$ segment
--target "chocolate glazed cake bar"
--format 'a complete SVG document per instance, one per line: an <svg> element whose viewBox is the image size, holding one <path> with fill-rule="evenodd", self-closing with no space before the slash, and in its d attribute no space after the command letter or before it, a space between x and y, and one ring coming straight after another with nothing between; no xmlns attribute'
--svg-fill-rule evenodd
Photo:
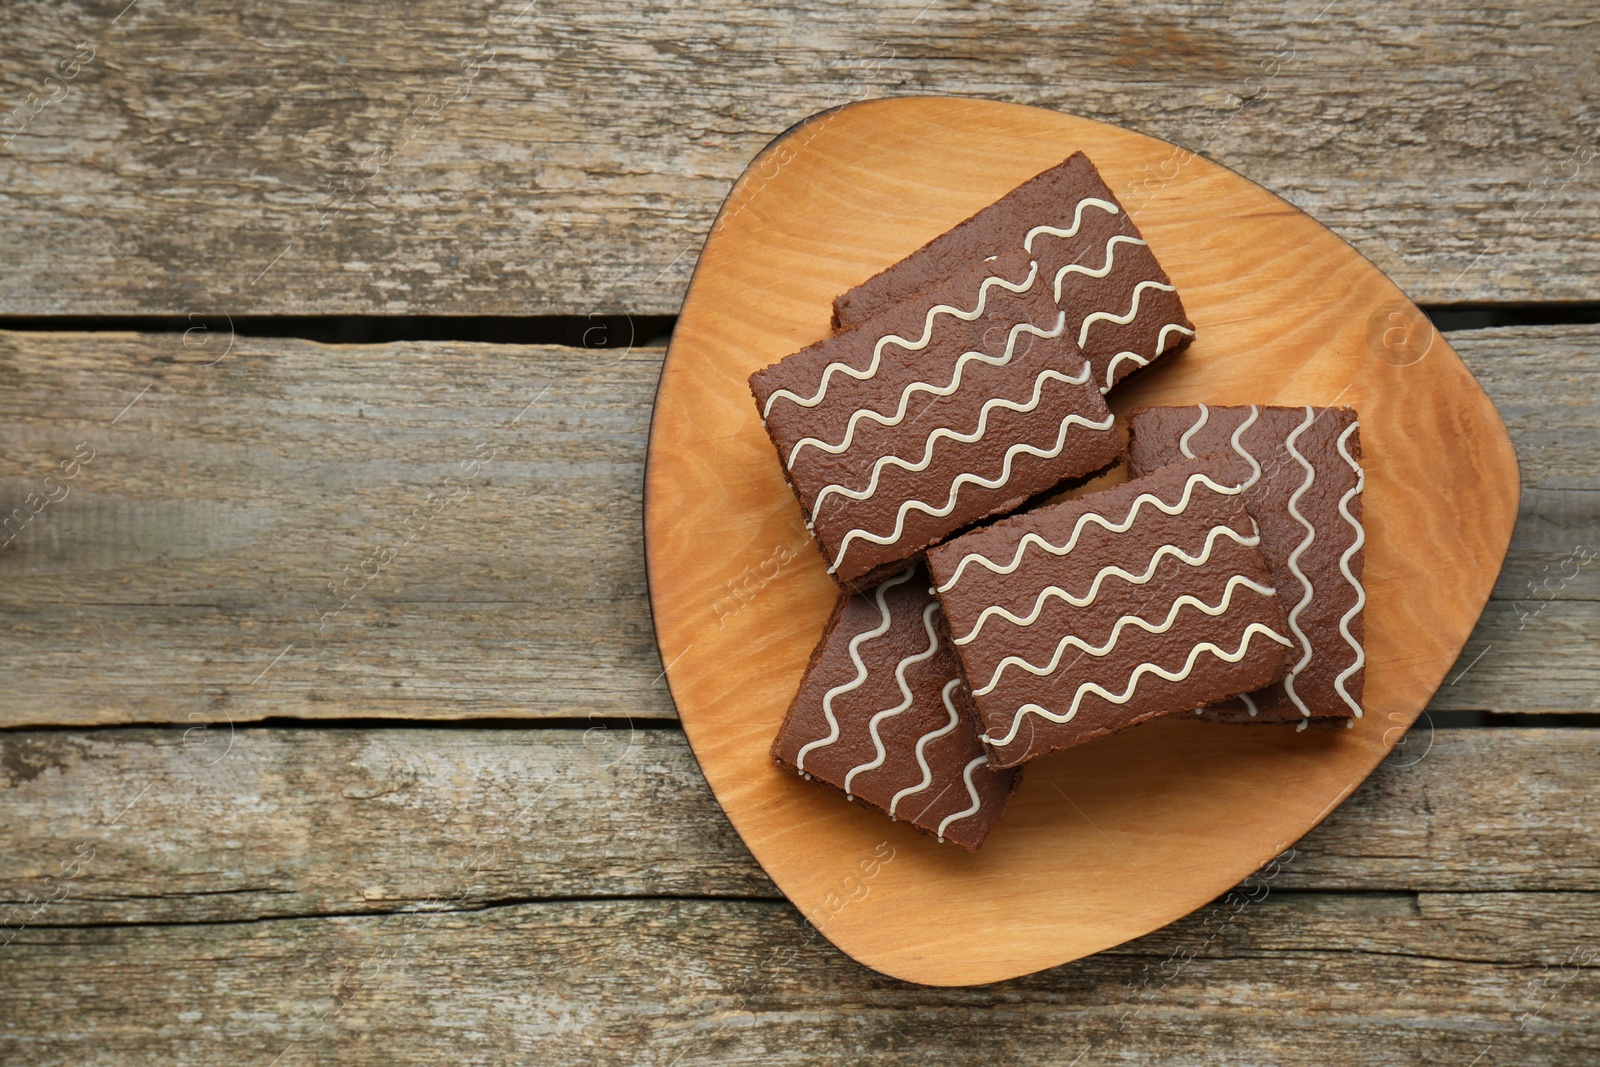
<svg viewBox="0 0 1600 1067"><path fill-rule="evenodd" d="M1203 710L1200 717L1213 721L1268 722L1347 726L1360 716L1364 681L1363 614L1366 597L1361 581L1363 553L1361 444L1355 411L1339 407L1200 406L1140 409L1131 414L1131 473L1142 475L1197 454L1231 451L1250 467L1242 499L1260 528L1261 550L1284 601L1290 635L1296 643L1289 674L1282 683Z"/></svg>
<svg viewBox="0 0 1600 1067"><path fill-rule="evenodd" d="M1113 488L1031 511L968 533L928 552L929 567L978 715L992 766L1007 767L1167 713L1183 712L1281 679L1291 644L1252 520L1240 501L1242 474L1232 457L1206 457L1172 466Z"/></svg>
<svg viewBox="0 0 1600 1067"><path fill-rule="evenodd" d="M1067 329L1091 363L1095 383L1104 393L1125 376L1188 344L1196 333L1169 278L1088 157L1080 152L1028 181L888 269L834 299L835 328L856 326L933 282L1010 251L1020 250L1037 259L1057 305L1067 316Z"/></svg>
<svg viewBox="0 0 1600 1067"><path fill-rule="evenodd" d="M1121 458L1121 442L1089 370L1048 290L1039 264L1019 251L953 275L910 301L888 307L863 323L818 342L751 376L751 389L786 474L835 580L848 589L862 589L893 572L918 551L983 518L1013 510L1030 498L1112 466Z"/></svg>
<svg viewBox="0 0 1600 1067"><path fill-rule="evenodd" d="M771 750L774 761L937 838L976 851L998 821L1021 772L991 770L963 702L956 659L937 622L938 605L930 590L926 571L914 564L865 595L848 595L840 599Z"/></svg>

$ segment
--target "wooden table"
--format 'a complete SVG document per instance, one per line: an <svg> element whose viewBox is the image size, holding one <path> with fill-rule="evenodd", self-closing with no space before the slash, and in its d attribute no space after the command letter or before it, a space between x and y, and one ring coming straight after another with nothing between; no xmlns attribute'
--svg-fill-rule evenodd
<svg viewBox="0 0 1600 1067"><path fill-rule="evenodd" d="M76 2L8 9L0 63L0 648L0 1059L7 1063L971 1063L1572 1064L1600 1061L1600 757L1600 383L1600 189L1595 182L1600 21L1574 0L1517 8L1402 2L1027 8L935 4L607 5L561 0L353 7L314 0L217 5ZM1085 961L998 986L934 991L885 979L842 957L780 898L717 810L677 728L651 631L640 544L642 462L664 315L675 313L709 223L732 178L769 138L822 106L900 93L970 94L1056 107L1175 140L1241 171L1327 222L1450 326L1451 337L1510 425L1525 476L1521 520L1495 597L1428 716L1347 805L1236 894L1160 932ZM458 339L327 345L295 338L311 315L345 316L338 329Z"/></svg>

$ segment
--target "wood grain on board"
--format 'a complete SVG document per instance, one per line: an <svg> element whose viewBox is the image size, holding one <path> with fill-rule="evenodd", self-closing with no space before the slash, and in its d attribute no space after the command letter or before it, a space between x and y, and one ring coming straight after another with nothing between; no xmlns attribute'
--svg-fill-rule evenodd
<svg viewBox="0 0 1600 1067"><path fill-rule="evenodd" d="M681 733L673 729L630 730L611 729L149 729L0 732L0 921L11 927L233 921L303 916L476 909L509 902L657 896L776 899L779 892L747 852L709 792ZM1272 882L1273 890L1400 892L1422 887L1441 892L1593 891L1600 878L1600 802L1589 788L1600 760L1588 730L1435 729L1424 720L1343 806L1301 840ZM883 823L882 838L891 848L916 839L912 830Z"/></svg>
<svg viewBox="0 0 1600 1067"><path fill-rule="evenodd" d="M648 412L661 353L450 344L348 348L246 338L229 339L169 336L10 334L1 339L4 511L17 535L0 553L5 624L0 651L19 683L0 698L0 722L225 722L269 717L672 716L644 600L639 495ZM35 515L27 505L84 443L94 453Z"/></svg>
<svg viewBox="0 0 1600 1067"><path fill-rule="evenodd" d="M1107 121L1185 146L1260 182L1335 229L1420 302L1600 299L1600 245L1594 240L1596 117L1585 93L1599 79L1600 29L1582 0L1546 0L1520 8L1455 2L1136 3L1127 5L956 5L913 0L851 4L798 0L757 8L731 0L685 5L601 5L588 0L340 4L322 0L249 4L33 2L9 4L0 86L0 240L11 258L0 280L0 314L527 314L677 311L704 235L731 182L767 141L819 109L869 97L954 94L1024 103ZM1157 162L1156 182L1186 168L1180 155Z"/></svg>
<svg viewBox="0 0 1600 1067"><path fill-rule="evenodd" d="M0 1054L9 1062L80 1065L347 1062L594 1065L808 1064L856 1061L910 1065L930 1062L1155 1063L1230 1062L1381 1067L1440 1062L1568 1067L1600 1057L1600 973L1594 941L1600 902L1589 893L1276 893L1256 903L1222 903L1134 944L1039 975L980 988L928 990L876 975L845 958L778 902L650 899L515 905L468 913L347 917L164 927L28 929L1 950L9 1025L0 1030Z"/></svg>

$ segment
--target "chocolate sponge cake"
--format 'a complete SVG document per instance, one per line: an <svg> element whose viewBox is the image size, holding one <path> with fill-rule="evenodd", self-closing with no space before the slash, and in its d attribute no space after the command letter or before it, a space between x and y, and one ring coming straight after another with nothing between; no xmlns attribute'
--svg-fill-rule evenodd
<svg viewBox="0 0 1600 1067"><path fill-rule="evenodd" d="M1365 664L1362 618L1366 595L1361 580L1365 538L1362 520L1361 446L1356 412L1345 408L1204 405L1140 409L1131 414L1130 471L1137 476L1209 452L1231 452L1249 466L1242 499L1260 528L1261 550L1283 598L1290 635L1298 646L1284 682L1203 710L1199 717L1220 722L1293 722L1299 725L1347 725L1361 715Z"/></svg>
<svg viewBox="0 0 1600 1067"><path fill-rule="evenodd" d="M1291 642L1252 520L1240 502L1240 473L1230 457L1205 457L1170 466L1110 489L1030 511L970 532L928 552L929 567L980 721L992 765L1006 767L1160 716L1192 709L1282 679Z"/></svg>
<svg viewBox="0 0 1600 1067"><path fill-rule="evenodd" d="M964 700L955 655L941 628L926 571L914 564L869 592L841 597L772 748L773 761L934 837L976 850L995 826L1020 779L1020 771L991 771Z"/></svg>
<svg viewBox="0 0 1600 1067"><path fill-rule="evenodd" d="M1019 249L1037 261L1057 307L1066 314L1067 329L1093 367L1093 381L1103 392L1162 355L1182 349L1196 334L1172 283L1146 241L1086 155L1080 152L1029 180L889 268L834 299L835 328L855 326L940 279L970 269L972 265Z"/></svg>
<svg viewBox="0 0 1600 1067"><path fill-rule="evenodd" d="M834 579L847 589L861 589L902 568L912 555L981 519L1011 511L1031 498L1110 467L1121 458L1121 440L1078 346L1042 277L1040 263L1020 251L969 268L751 376L751 390L777 454Z"/></svg>

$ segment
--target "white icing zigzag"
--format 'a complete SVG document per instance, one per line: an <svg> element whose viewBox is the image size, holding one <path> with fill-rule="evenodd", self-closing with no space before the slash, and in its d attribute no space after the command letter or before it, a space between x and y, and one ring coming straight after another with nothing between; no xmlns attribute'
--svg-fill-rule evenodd
<svg viewBox="0 0 1600 1067"><path fill-rule="evenodd" d="M985 685L973 691L975 697L986 695L997 687L1006 668L1014 665L1036 676L1044 677L1056 671L1067 648L1071 646L1090 656L1101 658L1113 652L1125 627L1134 626L1153 634L1165 633L1173 627L1182 606L1191 606L1209 616L1218 616L1229 610L1235 589L1242 584L1263 597L1275 595L1272 587L1262 585L1240 574L1229 577L1221 600L1215 605L1208 605L1194 595L1182 594L1174 600L1162 623L1153 623L1133 615L1122 616L1114 624L1111 635L1103 645L1093 646L1070 633L1062 638L1049 662L1042 666L1035 665L1018 656L1007 656L1000 661Z"/></svg>
<svg viewBox="0 0 1600 1067"><path fill-rule="evenodd" d="M1198 405L1200 413L1196 421L1179 439L1179 449L1182 455L1190 459L1198 458L1190 446L1190 441L1194 433L1201 429L1208 421L1210 413L1208 405L1202 403Z"/></svg>
<svg viewBox="0 0 1600 1067"><path fill-rule="evenodd" d="M1101 268L1089 268L1079 264L1070 264L1061 268L1055 276L1053 292L1057 304L1061 299L1063 281L1068 274L1077 273L1091 278L1102 279L1108 276L1114 266L1115 244L1125 243L1137 246L1147 246L1147 242L1141 239L1124 235L1115 235L1107 240L1105 261Z"/></svg>
<svg viewBox="0 0 1600 1067"><path fill-rule="evenodd" d="M1263 471L1261 465L1249 451L1243 447L1241 439L1244 432L1258 421L1260 413L1258 405L1251 404L1249 415L1233 433L1230 439L1230 443L1235 452L1248 462L1252 469L1252 476L1241 486L1241 490L1248 490L1261 479ZM1193 434L1203 427L1208 420L1210 412L1207 405L1199 404L1200 415L1196 422L1180 437L1179 446L1181 454L1187 458L1196 458L1196 454L1191 448L1189 442Z"/></svg>
<svg viewBox="0 0 1600 1067"><path fill-rule="evenodd" d="M897 805L905 798L923 791L929 787L933 778L933 772L925 756L925 749L928 744L950 734L956 727L960 718L959 711L951 704L950 694L960 683L960 678L948 681L942 691L942 700L950 718L944 726L924 734L916 743L914 754L922 773L922 779L917 785L905 788L894 795L888 809L891 817L896 817Z"/></svg>
<svg viewBox="0 0 1600 1067"><path fill-rule="evenodd" d="M1253 403L1250 407L1251 415L1235 431L1230 440L1232 449L1249 463L1252 469L1252 476L1241 486L1241 490L1249 490L1262 478L1263 470L1261 465L1250 452L1242 446L1241 439L1243 433L1259 419L1259 407Z"/></svg>
<svg viewBox="0 0 1600 1067"><path fill-rule="evenodd" d="M1124 315L1118 315L1104 311L1093 312L1084 319L1081 325L1078 341L1081 348L1085 345L1090 328L1097 321L1109 321L1119 325L1126 325L1132 322L1137 316L1143 291L1150 289L1166 292L1174 292L1176 287L1152 280L1146 280L1138 283L1135 287L1130 308Z"/></svg>
<svg viewBox="0 0 1600 1067"><path fill-rule="evenodd" d="M939 841L943 843L945 831L951 824L971 816L981 808L981 802L972 780L974 769L987 762L986 756L980 755L969 761L964 769L962 777L969 795L970 803L966 809L947 816L939 825L936 832Z"/></svg>
<svg viewBox="0 0 1600 1067"><path fill-rule="evenodd" d="M1195 330L1176 324L1165 324L1158 336L1157 349L1157 355L1167 351L1166 336L1169 331L1181 333L1191 337L1195 336Z"/></svg>
<svg viewBox="0 0 1600 1067"><path fill-rule="evenodd" d="M1121 694L1115 694L1094 683L1085 683L1078 688L1066 713L1056 713L1032 703L1022 705L1013 718L1009 730L1002 738L994 738L984 734L984 740L991 746L1004 747L1013 743L1026 717L1031 714L1038 715L1052 722L1065 723L1074 718L1084 696L1093 693L1114 704L1125 704L1130 700L1143 674L1153 674L1168 681L1182 681L1190 675L1201 653L1208 652L1229 663L1236 663L1244 658L1252 635L1259 633L1283 645L1292 646L1292 642L1262 623L1252 622L1244 629L1237 651L1228 653L1212 642L1202 642L1191 649L1181 671L1170 672L1156 664L1144 663L1136 667L1130 676L1127 688Z"/></svg>
<svg viewBox="0 0 1600 1067"><path fill-rule="evenodd" d="M1354 575L1349 565L1350 561L1364 546L1364 528L1347 509L1351 499L1362 492L1364 485L1364 471L1346 449L1346 441L1359 427L1353 422L1337 440L1337 450L1357 475L1356 484L1340 499L1339 510L1355 531L1355 540L1340 558L1340 569L1357 593L1357 601L1341 619L1339 628L1342 635L1357 655L1352 665L1338 675L1334 684L1336 690L1358 719L1363 713L1360 704L1349 695L1345 688L1346 679L1364 668L1364 649L1361 643L1355 640L1348 627L1349 622L1363 610L1366 598L1363 585Z"/></svg>
<svg viewBox="0 0 1600 1067"><path fill-rule="evenodd" d="M915 463L893 455L881 457L875 462L868 486L861 490L851 490L838 483L827 485L818 494L811 511L813 523L820 512L823 501L830 495L835 494L859 501L875 495L883 469L894 465L913 472L925 470L932 461L934 442L941 438L963 443L974 443L987 433L987 421L991 411L998 408L1024 413L1033 411L1041 401L1044 383L1049 379L1080 386L1086 382L1089 369L1086 363L1079 376L1069 376L1048 368L1036 377L1030 401L1021 403L997 397L985 402L981 409L978 427L971 434L961 434L950 428L940 426L929 433L922 458Z"/></svg>
<svg viewBox="0 0 1600 1067"><path fill-rule="evenodd" d="M1295 676L1308 665L1314 654L1310 640L1298 623L1298 618L1314 597L1313 584L1299 565L1299 560L1315 541L1315 530L1298 509L1298 502L1315 481L1315 468L1295 447L1296 439L1315 422L1314 409L1307 405L1305 420L1290 433L1286 441L1288 453L1303 466L1306 472L1306 478L1290 497L1288 504L1289 514L1306 530L1306 535L1290 555L1287 564L1290 571L1301 583L1304 591L1301 599L1290 612L1287 619L1289 627L1299 642L1302 654L1300 659L1290 670L1283 684L1288 696L1305 717L1310 717L1311 710L1295 690Z"/></svg>
<svg viewBox="0 0 1600 1067"><path fill-rule="evenodd" d="M970 311L962 311L950 305L935 305L926 313L922 335L918 340L912 341L897 335L887 335L876 342L868 369L861 371L839 362L831 362L825 369L817 392L809 398L803 398L788 389L780 389L770 395L763 409L763 417L769 416L773 405L779 397L785 397L802 406L813 407L820 403L826 394L829 382L835 371L840 371L858 380L868 380L877 373L883 351L889 344L894 343L909 351L918 351L926 347L931 338L934 319L941 313L969 322L981 317L985 311L989 289L996 286L1018 294L1029 290L1037 279L1038 263L1033 262L1025 282L1014 284L999 276L988 277L981 283L977 305Z"/></svg>
<svg viewBox="0 0 1600 1067"><path fill-rule="evenodd" d="M929 382L914 382L902 391L895 415L888 417L869 409L861 409L851 415L844 438L834 445L813 437L803 438L792 447L785 464L791 469L800 450L809 445L835 455L841 454L850 447L857 424L864 418L888 426L898 425L905 417L910 398L914 393L925 392L941 397L950 395L958 389L965 364L974 359L997 367L1010 363L1018 336L1025 331L1042 338L1052 339L1060 336L1065 326L1065 315L1063 311L1053 329L1044 332L1030 323L1019 323L1011 329L1004 355L997 358L975 351L965 352L957 359L953 378L946 387L935 387ZM1058 270L1054 282L1055 301L1060 302L1062 283L1069 273L1080 273L1093 278L1105 278L1114 267L1115 247L1120 242L1144 247L1147 243L1141 239L1124 235L1113 235L1107 242L1105 263L1099 268L1090 268L1077 264L1070 264ZM1107 204L1103 201L1084 201L1079 204L1073 228L1067 232L1039 226L1033 233L1045 231L1064 237L1074 236L1081 221L1081 212L1085 203ZM871 366L863 377L870 377L876 373L881 346L890 338L878 343ZM1037 262L1031 265L1027 289L1031 287L1037 276ZM841 364L834 364L853 376L857 376L853 369ZM1164 329L1157 346L1158 354L1165 342ZM927 329L922 342L914 347L921 348L927 343ZM1028 251L1031 252L1031 233L1028 240ZM813 402L820 402L821 392ZM766 410L771 411L771 397ZM1111 205L1106 205L1108 210L1116 211ZM984 305L980 299L979 314ZM1168 329L1183 329L1174 325Z"/></svg>
<svg viewBox="0 0 1600 1067"><path fill-rule="evenodd" d="M853 780L857 774L877 769L884 763L887 753L879 733L881 723L906 711L914 703L914 697L905 679L904 673L907 667L930 659L937 651L939 643L932 619L938 608L937 602L931 602L923 612L923 623L929 642L928 647L922 652L901 659L895 668L895 678L902 697L901 702L894 707L877 712L869 722L869 734L875 749L875 758L851 769L845 776L844 787L847 797L851 797Z"/></svg>
<svg viewBox="0 0 1600 1067"><path fill-rule="evenodd" d="M1167 350L1167 336L1170 331L1177 331L1193 338L1195 331L1175 323L1165 324L1159 334L1154 355L1149 357L1130 351L1119 352L1108 362L1104 384L1100 388L1102 394L1109 392L1114 383L1117 366L1126 359L1143 368ZM1061 269L1055 277L1054 296L1057 303L1061 300L1063 279L1069 273L1079 273L1096 278L1105 278L1112 269L1114 244L1121 242L1140 245L1148 245L1142 239L1117 234L1108 240L1106 262L1102 268L1093 270L1077 265L1070 265ZM1029 233L1024 243L1031 254L1033 236L1042 233L1050 233L1069 238L1077 233L1084 205L1098 206L1115 215L1118 209L1106 201L1090 198L1079 203L1072 228L1066 232L1048 227L1037 227ZM1090 321L1098 317L1125 324L1137 314L1139 291L1136 287L1133 306L1126 318L1120 318L1100 311L1086 319L1080 329L1080 349L1086 339ZM1173 291L1173 287L1150 281L1141 284Z"/></svg>
<svg viewBox="0 0 1600 1067"><path fill-rule="evenodd" d="M840 738L840 726L832 710L832 703L835 698L857 689L866 679L868 671L858 652L861 645L886 633L891 625L890 611L885 600L887 590L910 579L916 570L914 564L900 574L880 584L876 591L876 600L882 620L878 626L851 639L847 650L856 667L856 676L850 681L831 688L823 697L823 709L830 731L827 737L810 742L798 751L795 767L803 774L805 757L813 750L830 746Z"/></svg>
<svg viewBox="0 0 1600 1067"><path fill-rule="evenodd" d="M1241 488L1219 484L1203 473L1195 473L1188 478L1178 502L1170 506L1151 493L1141 493L1133 502L1125 519L1120 523L1116 523L1095 512L1087 512L1079 517L1066 544L1057 546L1030 532L1021 539L1009 564L999 565L978 553L969 553L960 560L951 578L936 589L940 593L947 592L959 582L967 565L975 561L994 573L1008 575L1016 571L1028 546L1033 544L1056 556L1066 555L1075 547L1084 528L1091 522L1113 533L1122 533L1131 528L1144 504L1149 503L1170 517L1180 514L1189 506L1195 485L1202 483L1211 491L1224 495L1232 495L1242 492Z"/></svg>
<svg viewBox="0 0 1600 1067"><path fill-rule="evenodd" d="M882 352L888 344L895 343L909 351L919 351L930 342L934 318L942 312L966 321L973 321L982 316L986 307L988 291L991 286L998 286L1014 293L1022 293L1032 288L1038 277L1038 265L1035 260L1025 281L1017 286L998 276L987 277L981 284L978 303L972 311L964 312L949 305L937 305L927 312L921 338L915 341L894 335L885 336L876 343L868 369L861 371L837 361L825 368L817 393L806 399L785 388L774 392L764 405L763 417L769 416L776 398L783 396L802 406L815 406L825 397L829 381L836 370L861 381L875 376L880 365ZM1113 214L1120 213L1116 205L1096 198L1085 198L1075 206L1073 226L1065 230L1047 226L1034 227L1025 238L1024 247L1031 254L1034 239L1042 233L1068 239L1079 232L1085 208L1094 206ZM1054 283L1055 298L1059 303L1062 281L1067 274L1075 272L1102 279L1113 269L1115 245L1120 242L1141 245L1147 244L1142 239L1114 234L1106 243L1106 261L1101 268L1093 269L1074 264L1064 267L1057 273ZM791 469L796 454L803 445L812 444L837 454L848 448L857 418L876 417L876 413L856 412L844 440L839 446L829 446L817 439L809 438L796 443L787 461ZM889 425L897 424L904 414L904 408L911 392L921 387L940 395L949 395L959 384L961 363L969 356L981 356L981 353L967 353L958 361L955 379L947 390L930 390L927 383L915 383L902 394L899 413ZM1003 362L1009 361L1017 333L1014 328ZM1042 334L1030 326L1037 336L1056 337L1061 329L1059 324L1055 332Z"/></svg>
<svg viewBox="0 0 1600 1067"><path fill-rule="evenodd" d="M990 617L996 615L1015 625L1026 627L1037 621L1047 600L1054 598L1062 599L1074 607L1086 607L1097 599L1101 586L1108 577L1118 577L1134 585L1145 585L1152 579L1164 558L1176 558L1190 566L1200 566L1209 561L1219 538L1225 536L1245 547L1256 547L1261 542L1258 535L1245 536L1225 525L1208 530L1204 547L1198 555L1191 556L1175 545L1163 545L1156 550L1145 570L1140 574L1134 574L1117 565L1106 566L1097 573L1086 594L1078 597L1055 585L1048 586L1038 594L1030 612L1025 616L1019 616L998 605L986 607L969 633L952 641L957 645L966 645L974 639Z"/></svg>
<svg viewBox="0 0 1600 1067"><path fill-rule="evenodd" d="M1042 459L1052 459L1059 455L1064 448L1069 428L1075 424L1099 431L1109 429L1113 423L1113 415L1097 422L1073 413L1062 420L1055 445L1047 450L1025 443L1012 444L1004 456L1002 470L996 479L986 479L970 472L960 474L952 481L947 501L942 507L936 508L926 501L908 500L900 504L894 529L891 535L878 535L859 528L850 530L841 541L838 554L829 568L829 573L835 573L846 555L850 542L858 538L882 545L892 544L898 541L903 533L906 517L911 510L918 510L934 517L944 517L954 511L962 484L973 484L990 489L997 488L1009 481L1012 464L1017 456L1026 453Z"/></svg>
<svg viewBox="0 0 1600 1067"><path fill-rule="evenodd" d="M808 445L834 455L841 454L850 448L858 423L863 420L870 420L885 426L896 426L905 418L911 396L918 392L925 392L937 397L949 396L959 388L966 363L976 360L992 366L1006 366L1012 360L1017 339L1024 332L1048 339L1059 337L1065 328L1065 313L1060 313L1056 326L1047 332L1027 322L1017 324L1011 329L1003 356L993 357L979 351L967 351L957 359L952 379L946 387L936 387L927 382L915 382L905 388L900 397L896 413L890 417L870 409L859 409L851 415L844 438L835 445L814 437L802 438L793 446L785 464L791 469L800 450ZM1077 382L1087 381L1086 377Z"/></svg>
<svg viewBox="0 0 1600 1067"><path fill-rule="evenodd" d="M1120 214L1119 208L1114 204L1099 198L1088 197L1081 200L1075 206L1073 223L1069 229L1064 230L1046 225L1036 226L1028 232L1023 243L1025 250L1031 255L1033 251L1033 241L1037 236L1048 235L1063 238L1074 237L1080 230L1084 210L1088 207L1096 207L1112 215Z"/></svg>
<svg viewBox="0 0 1600 1067"><path fill-rule="evenodd" d="M1158 336L1155 356L1148 358L1131 351L1123 351L1114 356L1107 364L1105 383L1099 388L1102 394L1108 393L1115 383L1116 368L1121 361L1128 360L1140 367L1148 366L1152 360L1167 351L1167 334L1174 331L1193 337L1196 331L1174 323L1170 323L1163 326Z"/></svg>

